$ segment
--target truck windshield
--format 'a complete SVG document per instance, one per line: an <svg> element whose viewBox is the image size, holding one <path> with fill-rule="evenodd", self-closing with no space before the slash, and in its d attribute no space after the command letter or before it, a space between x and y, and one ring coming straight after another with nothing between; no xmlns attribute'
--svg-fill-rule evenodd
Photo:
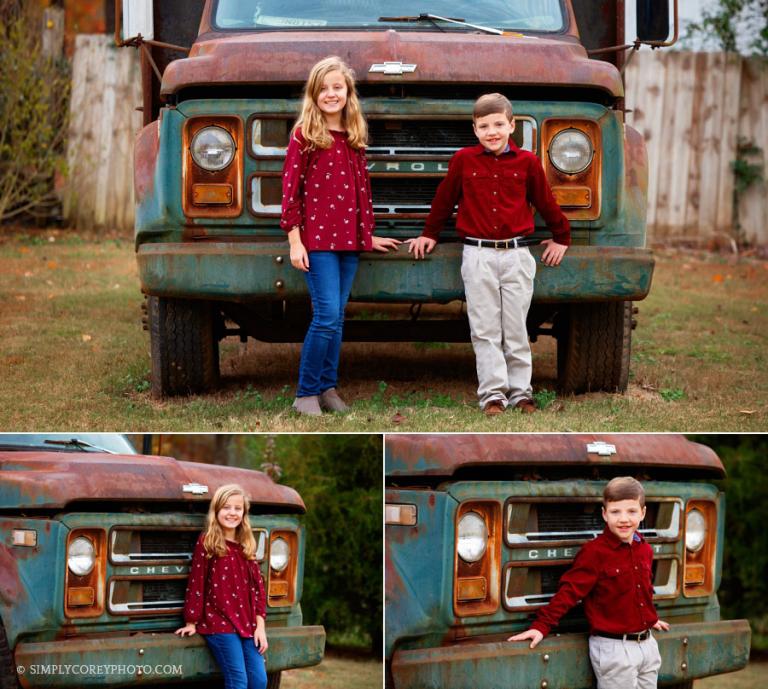
<svg viewBox="0 0 768 689"><path fill-rule="evenodd" d="M236 30L273 28L356 27L380 27L426 31L477 31L473 27L444 23L419 21L418 15L429 14L461 20L468 23L508 30L546 32L560 32L565 25L561 0L423 0L415 3L411 0L217 0L214 23L218 28ZM390 22L380 20L381 16L397 19ZM408 16L414 17L414 22L402 21Z"/></svg>
<svg viewBox="0 0 768 689"><path fill-rule="evenodd" d="M46 434L0 434L0 450L15 450L24 451L39 450L53 452L104 452L122 454L137 454L135 449L127 438L119 434L83 433L50 433Z"/></svg>

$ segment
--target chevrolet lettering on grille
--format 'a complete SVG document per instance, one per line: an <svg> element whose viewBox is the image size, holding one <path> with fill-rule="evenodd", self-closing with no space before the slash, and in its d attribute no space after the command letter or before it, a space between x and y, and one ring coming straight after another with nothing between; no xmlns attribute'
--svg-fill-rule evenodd
<svg viewBox="0 0 768 689"><path fill-rule="evenodd" d="M184 574L188 572L188 566L182 565L164 565L162 566L133 566L129 568L130 575L139 576Z"/></svg>

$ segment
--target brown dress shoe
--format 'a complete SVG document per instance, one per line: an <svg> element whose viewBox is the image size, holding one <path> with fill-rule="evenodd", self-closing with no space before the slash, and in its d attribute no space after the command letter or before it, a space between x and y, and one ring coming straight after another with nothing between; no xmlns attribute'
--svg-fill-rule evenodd
<svg viewBox="0 0 768 689"><path fill-rule="evenodd" d="M516 402L515 409L520 409L521 413L528 414L536 412L536 406L534 400L528 398L524 398Z"/></svg>
<svg viewBox="0 0 768 689"><path fill-rule="evenodd" d="M505 408L504 404L499 400L491 400L485 405L483 409L483 413L487 416L493 416L498 415L504 412Z"/></svg>

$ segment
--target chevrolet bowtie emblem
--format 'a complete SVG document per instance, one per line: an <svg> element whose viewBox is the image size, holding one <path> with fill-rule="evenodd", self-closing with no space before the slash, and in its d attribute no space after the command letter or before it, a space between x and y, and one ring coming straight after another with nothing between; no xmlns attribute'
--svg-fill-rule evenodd
<svg viewBox="0 0 768 689"><path fill-rule="evenodd" d="M610 456L617 453L615 445L606 443L603 441L595 441L595 442L587 444L587 452L590 454L597 454L600 456Z"/></svg>
<svg viewBox="0 0 768 689"><path fill-rule="evenodd" d="M191 493L195 495L202 495L208 493L208 486L195 483L191 483L189 484L184 484L182 487L182 491L185 493Z"/></svg>
<svg viewBox="0 0 768 689"><path fill-rule="evenodd" d="M416 64L405 64L400 61L387 62L372 64L368 72L377 73L381 73L389 75L401 75L405 73L413 73L416 68Z"/></svg>

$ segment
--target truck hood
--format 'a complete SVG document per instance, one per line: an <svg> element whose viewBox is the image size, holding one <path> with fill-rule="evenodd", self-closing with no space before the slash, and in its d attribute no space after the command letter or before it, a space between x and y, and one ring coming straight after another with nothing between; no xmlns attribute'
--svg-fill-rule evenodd
<svg viewBox="0 0 768 689"><path fill-rule="evenodd" d="M203 35L193 46L189 57L170 62L162 79L161 94L167 96L187 87L229 84L304 84L312 64L326 55L342 55L354 70L359 83L394 83L401 84L454 83L508 86L552 86L600 89L615 97L623 96L623 86L618 70L609 63L589 59L583 46L571 38L542 38L517 35L499 36L449 31L445 33L387 31L271 32ZM395 76L369 72L371 65L397 60L416 65L414 73Z"/></svg>
<svg viewBox="0 0 768 689"><path fill-rule="evenodd" d="M590 466L617 466L648 469L675 468L689 470L691 478L697 475L717 478L725 475L724 467L714 451L707 447L690 441L682 436L641 434L625 435L598 434L594 435L577 434L445 435L402 435L387 436L385 463L387 477L428 477L451 476L462 469L496 466L543 468L548 467L574 467L585 473Z"/></svg>
<svg viewBox="0 0 768 689"><path fill-rule="evenodd" d="M305 507L301 497L291 488L277 484L263 472L222 466L178 461L170 457L63 452L4 452L0 453L0 508L62 508L73 501L123 501L208 503L219 486L230 483L239 483L249 496L252 504L286 507L303 512ZM207 492L201 492L201 486L207 486Z"/></svg>

